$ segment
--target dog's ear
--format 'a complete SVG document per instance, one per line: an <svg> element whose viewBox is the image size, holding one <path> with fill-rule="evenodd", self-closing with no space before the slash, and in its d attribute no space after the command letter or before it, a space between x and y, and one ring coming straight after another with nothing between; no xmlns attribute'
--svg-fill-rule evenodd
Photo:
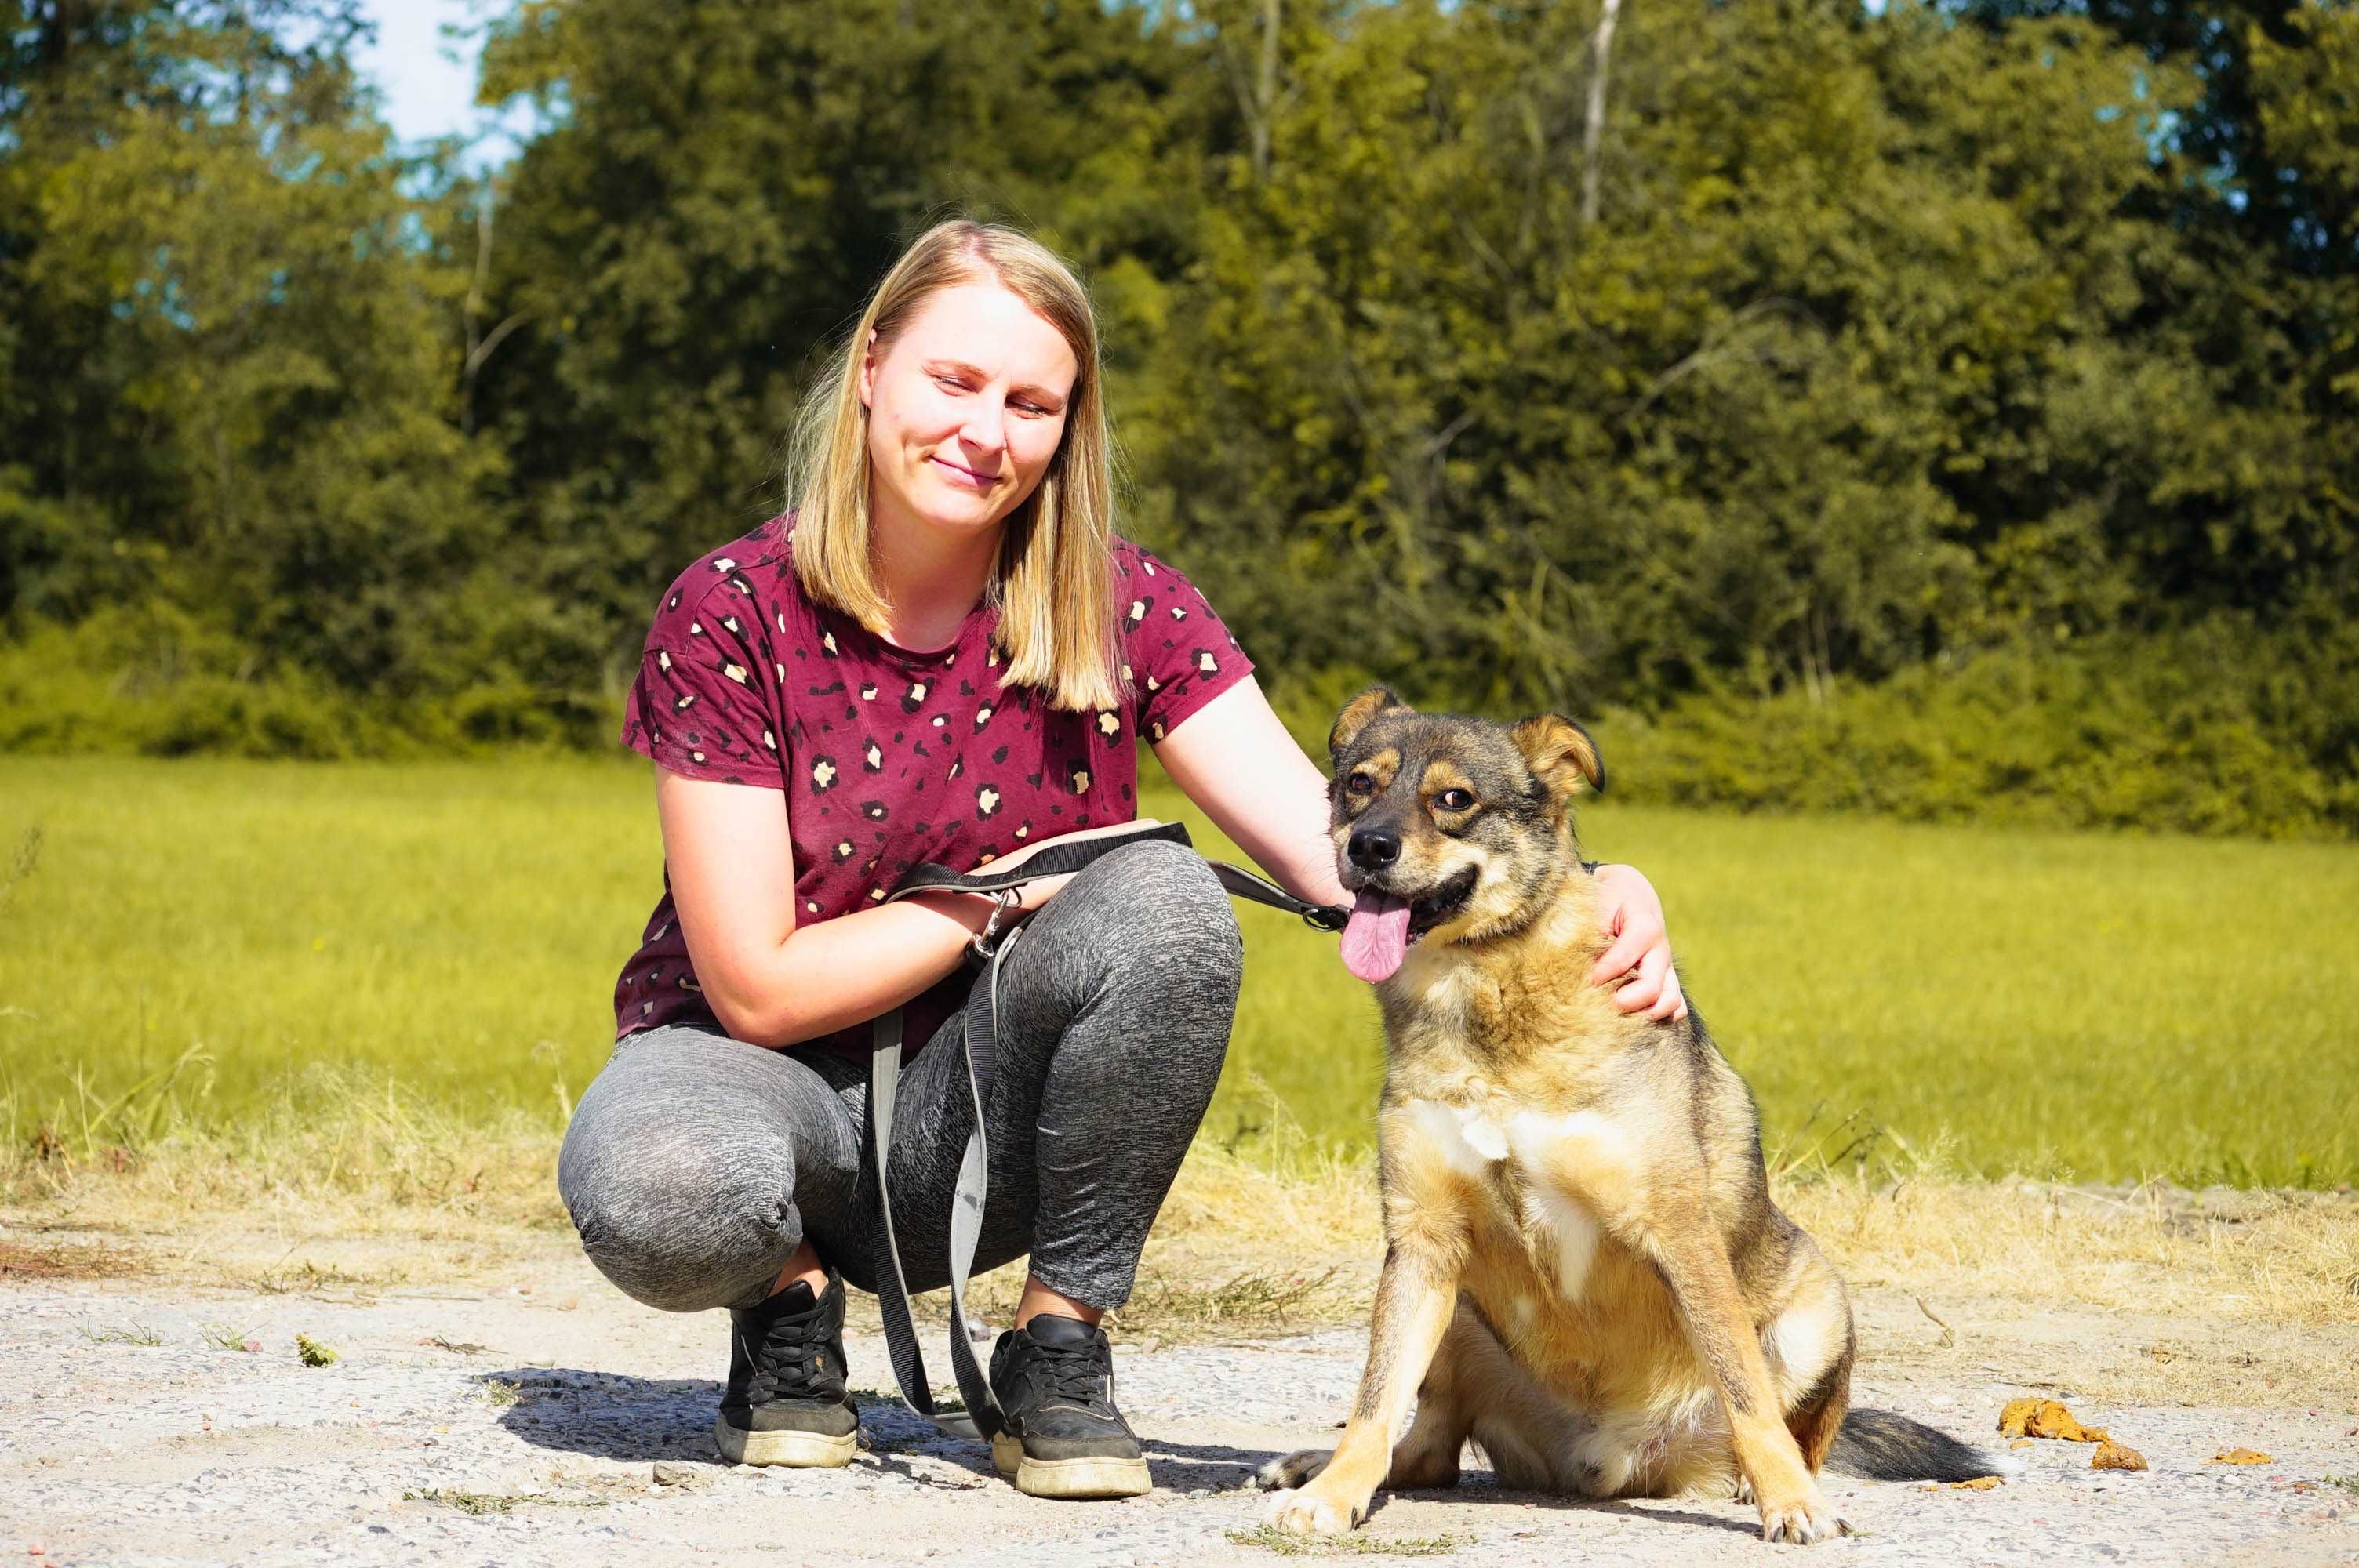
<svg viewBox="0 0 2359 1568"><path fill-rule="evenodd" d="M1581 725L1555 714L1547 714L1525 719L1513 727L1511 736L1531 770L1559 804L1568 799L1585 784L1595 793L1603 794L1606 782L1605 771L1593 740Z"/></svg>
<svg viewBox="0 0 2359 1568"><path fill-rule="evenodd" d="M1339 756L1375 716L1386 711L1412 711L1389 688L1379 686L1365 689L1345 705L1335 720L1329 738L1331 759Z"/></svg>

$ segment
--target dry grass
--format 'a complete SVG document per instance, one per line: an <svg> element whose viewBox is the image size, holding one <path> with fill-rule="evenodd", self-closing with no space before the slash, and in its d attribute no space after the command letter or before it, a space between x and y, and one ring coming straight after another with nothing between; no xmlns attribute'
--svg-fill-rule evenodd
<svg viewBox="0 0 2359 1568"><path fill-rule="evenodd" d="M2349 1195L2222 1189L2192 1193L2158 1184L2123 1190L2069 1187L2033 1182L1971 1183L1823 1181L1790 1186L1782 1195L1783 1206L1826 1246L1855 1286L1886 1283L1924 1292L1991 1295L2127 1312L2311 1326L2359 1325L2359 1200Z"/></svg>
<svg viewBox="0 0 2359 1568"><path fill-rule="evenodd" d="M350 1243L431 1244L456 1264L526 1232L569 1228L555 1192L556 1134L522 1122L492 1131L437 1124L388 1105L357 1106L337 1125L255 1129L240 1140L177 1137L123 1162L19 1153L0 1171L0 1278L102 1277L202 1270L210 1236L333 1236ZM1779 1201L1825 1245L1854 1284L2310 1326L2359 1324L2359 1199L2348 1195L2258 1190L2075 1187L2017 1179L1993 1184L1915 1175L1880 1175L1784 1176ZM1136 1316L1209 1330L1347 1321L1360 1312L1381 1246L1372 1163L1294 1144L1276 1168L1200 1141L1165 1206L1143 1265ZM352 1264L281 1259L238 1278L268 1292L360 1283ZM1009 1286L996 1273L976 1281L985 1309Z"/></svg>
<svg viewBox="0 0 2359 1568"><path fill-rule="evenodd" d="M46 1280L125 1278L147 1271L148 1262L143 1256L124 1249L44 1238L30 1240L0 1236L0 1281L12 1282Z"/></svg>
<svg viewBox="0 0 2359 1568"><path fill-rule="evenodd" d="M1781 1202L1832 1253L1858 1294L1871 1369L2060 1383L2109 1397L2259 1403L2337 1396L2359 1351L2359 1198L2327 1193L1971 1182L1939 1175L1927 1161L1888 1156L1864 1162L1801 1161L1777 1178ZM122 1161L20 1150L0 1171L0 1280L147 1275L260 1292L348 1292L484 1277L571 1241L554 1188L557 1132L522 1119L489 1132L364 1100L334 1122L252 1126L235 1140L178 1134ZM1253 1336L1363 1323L1381 1248L1373 1164L1286 1135L1271 1165L1200 1140L1164 1208L1118 1327L1131 1340ZM1004 1323L1022 1278L1020 1264L975 1281L976 1314ZM940 1293L920 1301L921 1314L943 1310Z"/></svg>

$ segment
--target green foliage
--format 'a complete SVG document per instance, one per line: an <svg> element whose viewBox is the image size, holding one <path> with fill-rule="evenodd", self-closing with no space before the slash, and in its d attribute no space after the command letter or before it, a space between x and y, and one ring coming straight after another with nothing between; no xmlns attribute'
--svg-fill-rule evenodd
<svg viewBox="0 0 2359 1568"><path fill-rule="evenodd" d="M2348 762L2329 770L2289 736L2273 705L2305 679L2300 666L2211 624L2165 642L2063 650L2015 647L1990 652L1959 665L1919 665L1876 687L1835 682L1816 697L1798 688L1759 698L1723 690L1680 698L1656 717L1619 711L1596 727L1617 790L1635 801L1807 811L1872 811L1920 821L1976 821L2042 828L2099 827L2271 837L2359 835L2359 774ZM2326 693L2302 693L2304 709Z"/></svg>
<svg viewBox="0 0 2359 1568"><path fill-rule="evenodd" d="M2273 834L2354 831L2359 525L2359 8L2288 0L1896 0L1886 5L1632 0L1606 50L1595 0L1507 6L1291 0L995 7L984 33L955 0L515 0L490 17L485 96L538 102L543 129L495 175L465 174L453 146L398 151L350 66L356 0L0 0L0 749L342 757L604 742L654 596L683 562L778 507L778 438L816 362L906 239L951 210L1026 222L1080 261L1096 290L1128 477L1126 526L1201 579L1290 712L1374 677L1451 706L1610 714L1662 798Z"/></svg>

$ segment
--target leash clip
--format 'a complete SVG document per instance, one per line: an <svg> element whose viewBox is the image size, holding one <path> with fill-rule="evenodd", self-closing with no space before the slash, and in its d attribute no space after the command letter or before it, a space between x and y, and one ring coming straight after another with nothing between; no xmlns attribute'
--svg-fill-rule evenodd
<svg viewBox="0 0 2359 1568"><path fill-rule="evenodd" d="M1017 889L1012 887L996 890L990 895L994 900L994 907L984 926L970 938L970 948L976 957L988 959L993 952L993 940L999 933L1005 917L1022 904L1022 894Z"/></svg>
<svg viewBox="0 0 2359 1568"><path fill-rule="evenodd" d="M1301 910L1301 917L1305 924L1313 929L1331 934L1342 931L1348 923L1350 912L1340 906L1311 905Z"/></svg>

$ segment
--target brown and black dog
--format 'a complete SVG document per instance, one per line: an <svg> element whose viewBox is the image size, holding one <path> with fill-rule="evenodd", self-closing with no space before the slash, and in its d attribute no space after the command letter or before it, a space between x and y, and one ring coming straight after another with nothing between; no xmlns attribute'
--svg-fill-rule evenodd
<svg viewBox="0 0 2359 1568"><path fill-rule="evenodd" d="M1275 1523L1301 1531L1343 1532L1364 1518L1375 1490L1451 1485L1471 1438L1506 1487L1599 1498L1750 1492L1767 1540L1810 1543L1845 1530L1815 1479L1823 1461L1881 1478L1965 1479L2013 1467L1897 1414L1846 1411L1855 1339L1844 1283L1817 1245L1770 1200L1752 1096L1693 1014L1676 1023L1621 1013L1588 973L1610 940L1574 838L1571 800L1605 777L1587 731L1552 714L1507 727L1476 718L1419 714L1379 687L1347 704L1331 732L1332 827L1342 879L1358 900L1342 946L1346 966L1378 987L1389 1062L1378 1121L1386 1253L1375 1298L1369 1357L1354 1410L1333 1455L1306 1451L1266 1466ZM1415 1425L1394 1440L1414 1400Z"/></svg>

